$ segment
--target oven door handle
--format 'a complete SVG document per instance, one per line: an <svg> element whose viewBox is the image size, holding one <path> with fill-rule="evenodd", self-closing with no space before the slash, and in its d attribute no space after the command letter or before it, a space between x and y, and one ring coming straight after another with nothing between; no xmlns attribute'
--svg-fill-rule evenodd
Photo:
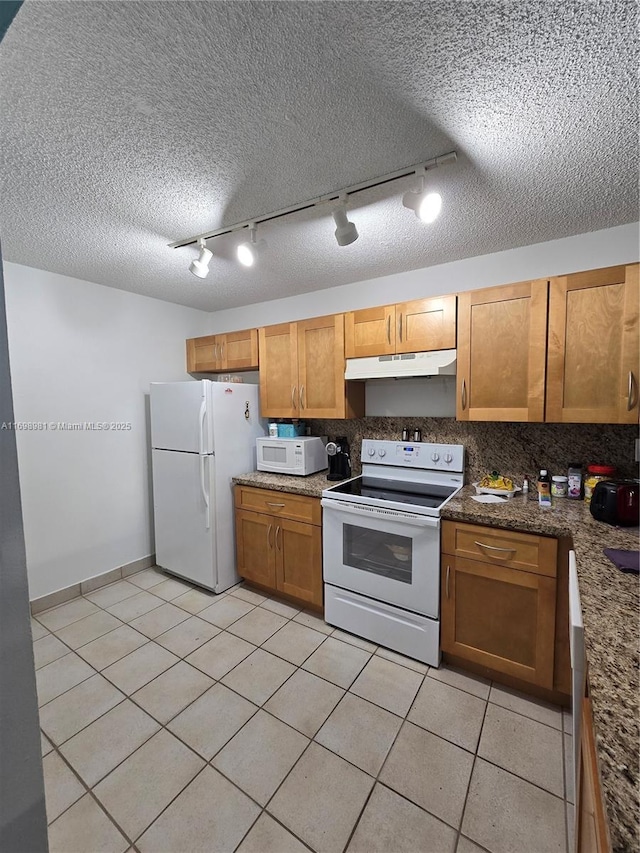
<svg viewBox="0 0 640 853"><path fill-rule="evenodd" d="M353 504L346 501L339 501L323 498L320 503L323 509L365 518L376 519L381 522L387 520L419 527L428 527L438 529L440 525L440 518L414 514L409 512L399 511L361 504Z"/></svg>

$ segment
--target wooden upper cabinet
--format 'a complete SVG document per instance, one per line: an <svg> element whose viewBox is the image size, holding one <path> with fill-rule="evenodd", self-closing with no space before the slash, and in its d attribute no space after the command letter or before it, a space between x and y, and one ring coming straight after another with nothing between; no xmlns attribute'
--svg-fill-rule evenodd
<svg viewBox="0 0 640 853"><path fill-rule="evenodd" d="M554 278L550 280L546 420L553 422L614 423L636 423L638 419L638 406L640 371L639 308L639 293L638 264L601 269Z"/></svg>
<svg viewBox="0 0 640 853"><path fill-rule="evenodd" d="M456 348L456 295L441 297L432 297L413 301L350 312L345 315L345 354L347 358L352 358Z"/></svg>
<svg viewBox="0 0 640 853"><path fill-rule="evenodd" d="M196 372L213 372L257 369L259 365L258 358L258 333L256 328L240 331L191 339L186 341L187 357L187 371L191 373Z"/></svg>
<svg viewBox="0 0 640 853"><path fill-rule="evenodd" d="M295 323L286 323L259 329L260 373L260 408L263 417L298 417L297 376L297 328Z"/></svg>
<svg viewBox="0 0 640 853"><path fill-rule="evenodd" d="M545 360L546 356L547 279L460 293L458 297L457 395L457 420L536 422L544 419Z"/></svg>

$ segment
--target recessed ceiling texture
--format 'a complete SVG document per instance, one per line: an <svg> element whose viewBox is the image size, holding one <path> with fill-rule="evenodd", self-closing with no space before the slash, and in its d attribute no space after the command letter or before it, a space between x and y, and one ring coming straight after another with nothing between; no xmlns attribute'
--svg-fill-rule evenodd
<svg viewBox="0 0 640 853"><path fill-rule="evenodd" d="M611 0L490 2L77 2L26 0L0 46L1 233L4 259L210 311L274 299L631 222L638 218L638 149L636 4ZM432 172L444 205L434 224L426 226L401 204L402 194L418 185L411 177L350 196L348 214L361 235L353 244L338 247L330 207L324 205L272 221L257 229L268 245L250 270L235 262L235 245L247 237L247 230L208 241L213 254L207 279L195 278L187 269L198 254L197 245L172 250L170 243L275 211L449 152L458 152L458 163Z"/></svg>

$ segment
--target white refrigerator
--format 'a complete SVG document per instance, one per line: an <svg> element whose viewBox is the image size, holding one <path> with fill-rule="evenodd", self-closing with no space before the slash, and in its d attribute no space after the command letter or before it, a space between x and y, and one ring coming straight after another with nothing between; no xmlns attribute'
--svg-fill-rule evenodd
<svg viewBox="0 0 640 853"><path fill-rule="evenodd" d="M256 470L256 437L265 435L264 423L259 417L258 385L202 380L151 384L150 398L154 520L157 564L167 571L220 594L238 581L235 566L233 496L232 476Z"/></svg>

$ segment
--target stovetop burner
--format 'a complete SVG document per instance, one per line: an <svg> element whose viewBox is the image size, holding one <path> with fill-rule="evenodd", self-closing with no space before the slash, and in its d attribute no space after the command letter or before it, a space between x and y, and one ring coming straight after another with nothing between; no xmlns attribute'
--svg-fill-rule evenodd
<svg viewBox="0 0 640 853"><path fill-rule="evenodd" d="M453 486L424 483L417 483L394 479L384 479L368 476L361 476L331 488L332 497L338 494L353 497L366 498L431 508L437 508L449 497L458 490L459 486Z"/></svg>

